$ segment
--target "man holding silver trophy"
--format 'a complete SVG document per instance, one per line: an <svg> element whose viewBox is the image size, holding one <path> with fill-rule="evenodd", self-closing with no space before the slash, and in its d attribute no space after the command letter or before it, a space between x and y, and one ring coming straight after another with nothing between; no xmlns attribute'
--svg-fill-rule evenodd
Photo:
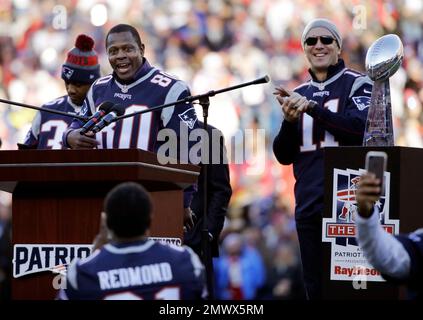
<svg viewBox="0 0 423 320"><path fill-rule="evenodd" d="M291 91L286 90L282 87L276 88L276 97L281 106L284 118L280 131L274 140L273 151L278 161L285 165L293 164L296 181L295 190L296 205L295 212L296 224L300 247L305 285L308 299L321 299L322 261L322 219L324 203L324 161L323 148L329 146L357 146L362 145L367 115L371 97L373 83L368 76L345 67L344 61L340 57L342 46L342 40L339 30L331 21L324 19L315 19L306 26L302 35L302 43L305 55L310 65L310 80Z"/></svg>

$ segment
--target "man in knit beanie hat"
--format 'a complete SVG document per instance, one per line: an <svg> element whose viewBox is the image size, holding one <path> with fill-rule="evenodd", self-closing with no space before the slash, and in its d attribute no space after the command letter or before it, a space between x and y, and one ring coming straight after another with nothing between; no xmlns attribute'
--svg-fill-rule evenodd
<svg viewBox="0 0 423 320"><path fill-rule="evenodd" d="M100 67L98 63L98 58L97 53L93 50L94 44L94 40L88 36L82 34L77 37L75 44L75 47L68 52L66 60L62 67L62 79L66 82L72 82L88 84L92 84L96 79L100 77Z"/></svg>
<svg viewBox="0 0 423 320"><path fill-rule="evenodd" d="M330 20L324 19L315 19L308 23L304 29L301 40L302 46L304 50L305 41L310 30L316 28L323 28L329 31L331 35L335 38L337 44L340 49L342 48L342 39L339 31L336 25L331 22Z"/></svg>
<svg viewBox="0 0 423 320"><path fill-rule="evenodd" d="M69 113L69 117L51 113L38 111L33 119L32 126L27 134L23 144L18 144L19 149L62 149L62 136L64 132L73 119L72 114L77 114L80 110L89 89L94 81L100 77L100 69L97 54L94 50L94 40L86 35L82 34L77 37L75 43L75 47L68 52L66 62L62 65L61 76L65 83L67 94L43 105L42 108L52 109Z"/></svg>
<svg viewBox="0 0 423 320"><path fill-rule="evenodd" d="M322 287L321 283L323 263L322 258L322 218L324 202L324 165L323 148L329 146L357 146L362 145L365 125L372 88L372 81L365 75L347 68L341 58L342 38L336 24L326 19L315 19L308 23L304 29L301 40L305 55L310 65L310 79L293 90L287 90L281 86L277 88L275 93L283 114L283 119L280 131L274 140L273 147L274 154L280 163L286 165L293 164L296 181L295 190L296 204L295 213L306 292L309 299L321 299ZM353 223L354 202L341 207L334 218L343 223Z"/></svg>

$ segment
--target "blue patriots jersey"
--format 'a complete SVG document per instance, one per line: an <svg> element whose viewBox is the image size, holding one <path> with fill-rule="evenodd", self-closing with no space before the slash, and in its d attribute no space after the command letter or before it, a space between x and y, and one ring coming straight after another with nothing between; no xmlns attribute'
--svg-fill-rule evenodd
<svg viewBox="0 0 423 320"><path fill-rule="evenodd" d="M32 125L26 136L23 144L29 148L34 149L62 149L62 137L64 133L73 120L72 116L67 117L62 115L50 113L49 112L37 111L37 112L32 122ZM46 108L69 113L71 115L75 115L80 111L81 106L74 105L68 96L63 96L43 105L42 108Z"/></svg>
<svg viewBox="0 0 423 320"><path fill-rule="evenodd" d="M159 243L151 240L121 244L108 244L85 259L75 260L69 266L66 278L66 289L61 290L58 295L58 299L67 300L140 300L189 300L205 298L205 286L204 269L197 255L189 247L178 247Z"/></svg>
<svg viewBox="0 0 423 320"><path fill-rule="evenodd" d="M345 67L344 63L341 59L336 65L329 67L327 80L323 82L317 81L313 75L312 79L293 90L310 100L316 101L317 105L310 111L302 115L298 122L294 123L283 121L281 128L273 143L273 150L276 157L279 162L286 165L293 164L294 174L296 180L295 189L296 205L295 214L297 220L306 218L322 216L324 200L324 161L323 148L330 146L355 146L362 145L365 126L373 83L367 76Z"/></svg>
<svg viewBox="0 0 423 320"><path fill-rule="evenodd" d="M405 279L400 280L391 278L391 277L384 275L383 276L386 280L401 284L406 284L410 290L410 298L419 299L423 299L423 229L419 229L414 232L409 234L405 234L397 235L396 237L401 243L406 250L410 257L410 271L409 276Z"/></svg>
<svg viewBox="0 0 423 320"><path fill-rule="evenodd" d="M104 101L109 101L119 104L125 108L125 114L129 114L185 98L190 95L190 91L185 83L153 67L144 58L144 63L137 72L134 81L129 84L122 84L112 74L97 80L89 90L82 109L80 115L89 117L96 112L96 108ZM195 110L191 104L179 104L179 105L131 117L112 123L96 134L96 138L100 143L98 148L117 149L136 148L156 152L163 141L158 141L159 131L164 128L173 130L178 138L182 129L188 132L197 126L197 118ZM69 128L74 129L82 127L83 123L76 119ZM67 138L64 134L64 143Z"/></svg>

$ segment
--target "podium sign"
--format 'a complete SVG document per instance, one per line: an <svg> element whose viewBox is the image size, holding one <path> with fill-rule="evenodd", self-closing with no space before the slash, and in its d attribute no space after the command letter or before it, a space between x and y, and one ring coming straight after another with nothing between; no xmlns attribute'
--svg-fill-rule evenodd
<svg viewBox="0 0 423 320"><path fill-rule="evenodd" d="M423 171L418 169L423 160L423 149L399 147L330 147L325 149L325 200L324 215L322 227L323 255L323 298L328 299L397 299L403 297L403 290L399 287L389 284L383 280L377 270L367 263L355 239L356 231L354 220L357 213L357 208L355 198L355 190L361 173L364 172L365 159L367 151L385 151L388 155L387 169L385 173L386 184L385 191L378 204L380 211L380 221L384 229L391 234L411 232L423 225L423 216L415 210L420 207L420 201L423 190L421 182L423 178Z"/></svg>

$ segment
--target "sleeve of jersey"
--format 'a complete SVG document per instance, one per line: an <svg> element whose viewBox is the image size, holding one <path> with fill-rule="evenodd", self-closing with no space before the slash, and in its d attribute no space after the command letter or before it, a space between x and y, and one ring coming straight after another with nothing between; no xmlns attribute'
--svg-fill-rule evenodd
<svg viewBox="0 0 423 320"><path fill-rule="evenodd" d="M397 235L396 238L403 246L407 252L410 258L410 269L409 274L405 281L401 281L401 283L405 283L411 287L418 285L423 285L423 230L421 229L417 231L408 235ZM383 276L388 280L396 280L385 275ZM398 280L395 281L398 282Z"/></svg>
<svg viewBox="0 0 423 320"><path fill-rule="evenodd" d="M89 91L81 109L78 115L80 116L89 117L93 114L93 111L95 107L93 102L92 95L92 87ZM64 133L62 137L62 145L66 148L70 148L70 147L67 142L67 138L68 134L72 131L80 128L84 125L83 121L77 118L74 118L68 128Z"/></svg>
<svg viewBox="0 0 423 320"><path fill-rule="evenodd" d="M404 279L408 277L410 270L410 258L403 246L396 238L384 231L379 222L379 212L376 206L371 217L367 218L363 218L359 215L356 216L357 236L357 240L363 252L370 264L371 264L382 273L397 279Z"/></svg>
<svg viewBox="0 0 423 320"><path fill-rule="evenodd" d="M189 151L194 142L189 139L190 132L195 129L199 128L195 109L191 103L185 104L181 103L172 107L166 108L161 112L161 118L163 127L176 133L177 141L177 158L180 163L190 163ZM190 92L186 84L181 81L176 81L167 93L165 103L169 103L173 101L180 100L190 96ZM184 190L184 209L190 206L193 196L197 189L196 185L192 185L185 189Z"/></svg>
<svg viewBox="0 0 423 320"><path fill-rule="evenodd" d="M346 105L341 108L338 105L338 109L344 110L341 112L336 112L320 106L315 106L312 110L308 112L320 126L333 135L337 140L349 145L361 145L363 138L368 109L370 105L370 100L372 88L372 82L366 77L358 77L355 81L351 89Z"/></svg>
<svg viewBox="0 0 423 320"><path fill-rule="evenodd" d="M181 103L172 107L164 109L161 114L161 118L163 127L171 130L176 133L178 145L177 155L178 159L181 163L191 163L189 156L189 151L191 147L196 141L190 141L189 136L192 130L199 128L197 116L194 106L190 103ZM181 100L189 96L190 96L190 91L186 85L186 84L181 81L176 81L167 93L165 103L169 103L173 101Z"/></svg>
<svg viewBox="0 0 423 320"><path fill-rule="evenodd" d="M32 125L26 136L24 141L23 144L24 145L31 149L36 149L39 143L38 138L40 133L41 127L41 112L38 111L35 116L32 122Z"/></svg>
<svg viewBox="0 0 423 320"><path fill-rule="evenodd" d="M275 138L273 142L273 151L277 160L282 164L287 165L292 164L295 160L300 150L300 144L298 130L298 123L291 123L284 120L282 123L281 128L278 134Z"/></svg>
<svg viewBox="0 0 423 320"><path fill-rule="evenodd" d="M221 163L208 166L209 177L208 186L209 190L208 201L209 204L208 209L207 219L210 232L216 240L223 227L224 221L228 208L229 203L232 193L232 189L230 183L230 175L226 150L222 133L222 140L220 140L220 153L222 158Z"/></svg>
<svg viewBox="0 0 423 320"><path fill-rule="evenodd" d="M78 263L79 259L74 259L69 265L67 270L66 279L66 286L65 288L60 290L58 294L56 299L61 300L77 300L81 297L78 297L78 283L77 279L78 275Z"/></svg>

